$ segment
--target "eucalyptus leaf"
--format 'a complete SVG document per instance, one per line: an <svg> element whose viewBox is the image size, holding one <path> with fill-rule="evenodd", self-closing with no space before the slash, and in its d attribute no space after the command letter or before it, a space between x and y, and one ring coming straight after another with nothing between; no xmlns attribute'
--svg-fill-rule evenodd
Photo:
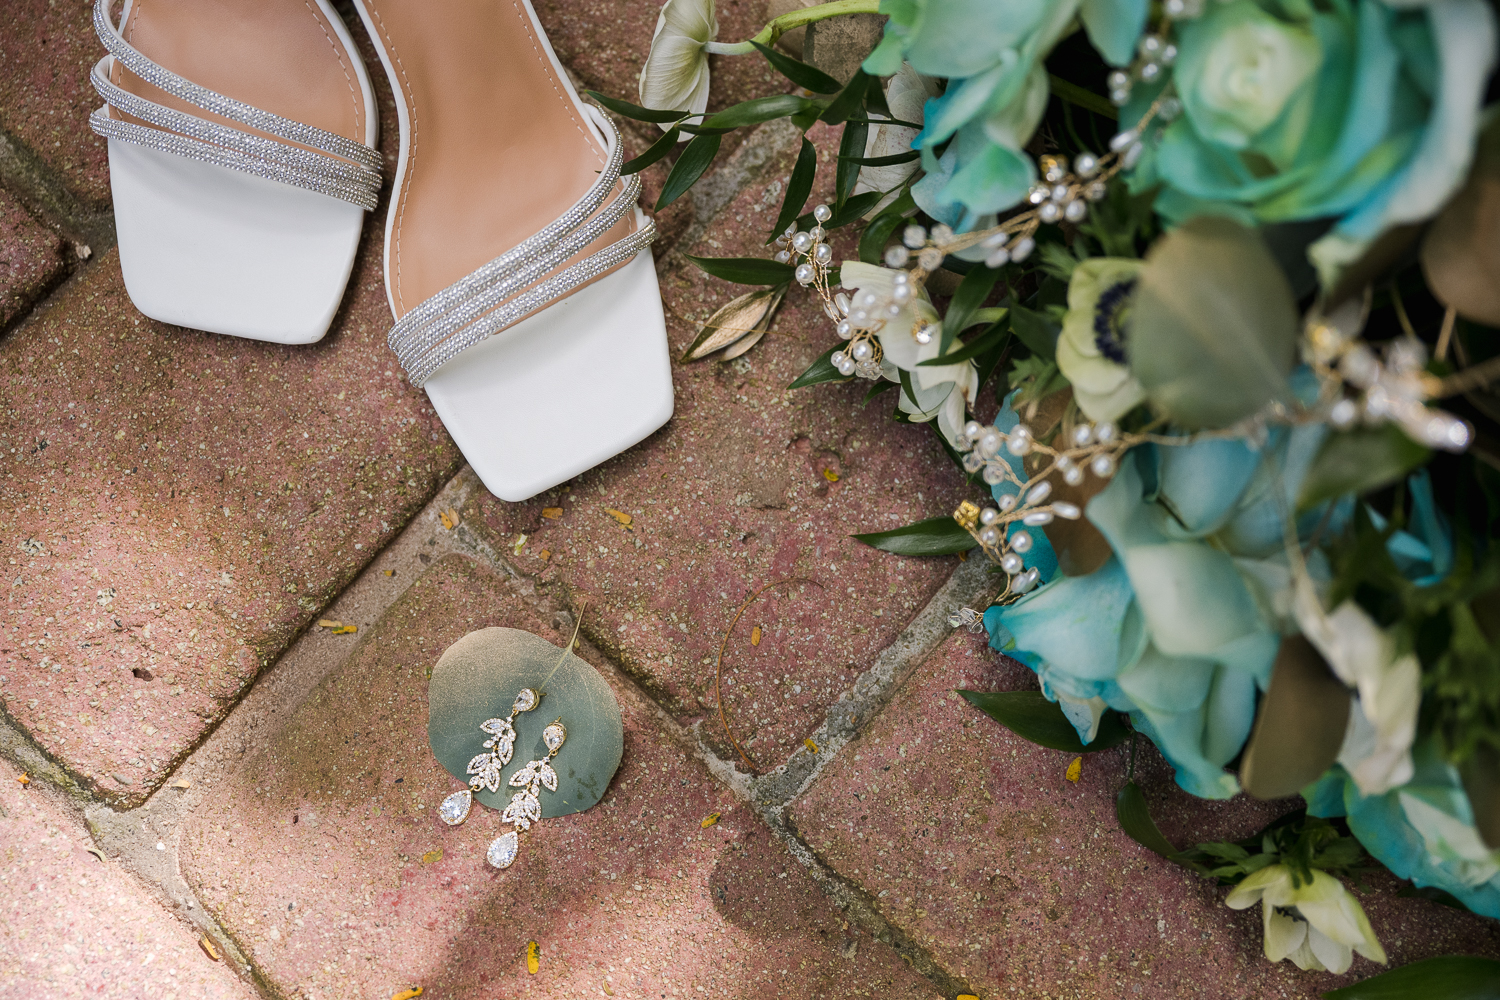
<svg viewBox="0 0 1500 1000"><path fill-rule="evenodd" d="M623 719L612 690L602 676L584 660L531 633L516 629L492 627L469 633L450 646L435 664L429 684L429 741L435 757L456 779L468 783L467 765L473 757L485 752L482 744L490 737L478 727L487 719L508 717L516 694L527 686L543 695L536 709L518 714L513 722L517 735L512 760L502 770L500 792L478 791L474 799L493 809L504 809L514 792L507 783L528 761L548 755L541 735L546 726L560 717L568 737L552 763L559 777L558 790L541 794L542 816L553 817L585 810L600 800L619 765L623 749Z"/></svg>
<svg viewBox="0 0 1500 1000"><path fill-rule="evenodd" d="M1302 485L1297 504L1299 511L1305 511L1325 501L1350 493L1362 493L1393 483L1427 460L1431 453L1427 448L1411 440L1395 424L1386 424L1376 428L1359 429L1331 434L1324 442Z"/></svg>
<svg viewBox="0 0 1500 1000"><path fill-rule="evenodd" d="M794 271L791 265L764 258L753 257L735 258L718 258L700 257L684 254L686 258L708 274L736 283L755 285L774 285L787 284L793 279Z"/></svg>
<svg viewBox="0 0 1500 1000"><path fill-rule="evenodd" d="M1096 737L1086 745L1081 742L1074 727L1057 704L1049 700L1039 691L985 692L958 690L959 694L971 704L1018 735L1041 746L1070 753L1079 754L1111 749L1130 737L1130 731L1120 720L1118 713L1108 712L1102 717Z"/></svg>
<svg viewBox="0 0 1500 1000"><path fill-rule="evenodd" d="M1240 770L1240 783L1249 794L1261 799L1275 799L1293 795L1322 775L1335 761L1344 738L1350 707L1350 691L1330 672L1327 663L1307 639L1300 635L1284 637L1273 665L1269 689L1260 706L1251 738L1246 746Z"/></svg>
<svg viewBox="0 0 1500 1000"><path fill-rule="evenodd" d="M751 99L732 106L708 117L703 123L704 128L732 128L760 123L821 108L815 101L788 94Z"/></svg>
<svg viewBox="0 0 1500 1000"><path fill-rule="evenodd" d="M1143 794L1137 784L1132 779L1118 793L1116 804L1117 820L1122 830L1136 842L1169 860L1176 860L1177 850L1160 831L1151 815Z"/></svg>
<svg viewBox="0 0 1500 1000"><path fill-rule="evenodd" d="M788 286L783 284L767 288L758 289L732 299L713 313L705 323L698 337L680 358L683 363L698 360L722 349L739 347L738 341L748 339L747 334L763 334L775 310L782 300Z"/></svg>
<svg viewBox="0 0 1500 1000"><path fill-rule="evenodd" d="M972 536L949 515L924 520L888 531L852 535L856 540L879 550L909 556L945 555L968 551L977 545ZM877 386L866 396L866 401L884 387ZM895 386L890 382L884 382L884 386Z"/></svg>
<svg viewBox="0 0 1500 1000"><path fill-rule="evenodd" d="M1500 961L1480 957L1451 955L1420 960L1351 985L1323 993L1324 1000L1500 1000Z"/></svg>
<svg viewBox="0 0 1500 1000"><path fill-rule="evenodd" d="M1291 401L1287 377L1295 363L1300 320L1288 281L1258 233L1228 218L1198 217L1160 238L1147 255L1133 303L1127 345L1130 367L1153 403L1179 424L1190 427L1224 427L1251 416L1272 400Z"/></svg>
<svg viewBox="0 0 1500 1000"><path fill-rule="evenodd" d="M655 210L659 211L672 203L692 186L710 166L719 149L722 138L716 134L697 135L686 146L671 170L655 205Z"/></svg>
<svg viewBox="0 0 1500 1000"><path fill-rule="evenodd" d="M851 381L853 376L842 375L831 361L832 354L842 349L843 343L830 347L803 372L788 388L794 389L829 382L842 382Z"/></svg>

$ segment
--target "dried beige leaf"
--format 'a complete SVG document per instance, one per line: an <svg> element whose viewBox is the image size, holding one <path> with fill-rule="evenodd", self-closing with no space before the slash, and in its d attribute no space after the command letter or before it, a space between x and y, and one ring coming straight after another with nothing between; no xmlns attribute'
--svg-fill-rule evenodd
<svg viewBox="0 0 1500 1000"><path fill-rule="evenodd" d="M745 354L757 344L764 336L767 331L763 328L758 328L729 347L721 354L721 360L728 361Z"/></svg>
<svg viewBox="0 0 1500 1000"><path fill-rule="evenodd" d="M786 285L758 289L735 298L714 312L705 323L698 337L680 358L684 362L699 360L715 352L734 345L748 334L755 334L750 346L765 332L776 309L785 295ZM749 348L748 346L731 356L736 356Z"/></svg>
<svg viewBox="0 0 1500 1000"><path fill-rule="evenodd" d="M180 778L170 786L179 789L188 789L192 783L188 779Z"/></svg>
<svg viewBox="0 0 1500 1000"><path fill-rule="evenodd" d="M429 864L434 863L442 859L444 852L440 849L436 849L423 854L421 859L423 864Z"/></svg>

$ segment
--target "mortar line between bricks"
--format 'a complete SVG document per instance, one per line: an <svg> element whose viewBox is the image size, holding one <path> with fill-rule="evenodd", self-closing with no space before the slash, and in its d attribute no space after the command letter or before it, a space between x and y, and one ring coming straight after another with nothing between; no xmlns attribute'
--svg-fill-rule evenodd
<svg viewBox="0 0 1500 1000"><path fill-rule="evenodd" d="M74 243L89 248L90 255L78 254L84 259L104 253L116 244L116 233L112 211L90 209L42 159L22 141L0 127L0 184L32 213Z"/></svg>
<svg viewBox="0 0 1500 1000"><path fill-rule="evenodd" d="M962 979L949 973L930 952L880 914L871 896L855 883L833 870L802 837L785 813L788 805L808 787L921 665L954 632L946 618L958 608L985 600L993 589L987 562L973 557L962 563L894 641L877 654L873 665L855 680L852 690L830 707L824 722L814 733L816 753L804 748L763 776L751 776L716 754L702 737L703 719L686 728L636 678L613 661L598 643L593 643L616 674L654 714L658 722L688 752L702 761L711 776L747 805L837 907L874 938L891 946L917 971L947 995L977 992ZM470 532L458 532L476 559L509 576L521 578L522 574Z"/></svg>

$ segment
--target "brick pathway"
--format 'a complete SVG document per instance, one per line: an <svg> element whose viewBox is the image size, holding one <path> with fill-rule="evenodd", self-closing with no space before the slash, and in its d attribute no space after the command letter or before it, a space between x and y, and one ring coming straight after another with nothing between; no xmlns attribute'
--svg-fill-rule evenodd
<svg viewBox="0 0 1500 1000"><path fill-rule="evenodd" d="M884 557L847 537L947 512L965 491L926 430L891 423L885 402L859 406L860 387L784 388L830 341L826 322L806 296L793 292L764 342L738 361L676 366L677 416L644 444L528 504L502 504L482 490L421 395L402 381L387 349L378 221L368 227L345 305L325 342L286 349L166 327L140 318L125 297L114 252L103 147L83 125L94 100L82 77L96 56L86 0L16 0L0 43L0 566L0 996L382 998L420 984L428 996L785 997L1305 997L1374 970L1361 959L1349 977L1310 976L1262 961L1255 914L1228 912L1219 891L1146 853L1114 828L1111 800L1123 777L1123 750L1087 757L1077 785L1064 781L1065 756L1024 744L956 699L954 687L1029 687L1030 675L945 625L950 610L984 601L988 581L979 561ZM426 670L449 643L479 626L523 627L561 643L585 602L583 654L613 686L627 725L624 763L599 807L533 829L517 867L497 874L481 858L498 818L488 811L449 829L432 812L455 784L426 746ZM761 253L798 137L776 122L727 143L701 188L660 215L656 252L674 355L733 290L681 256ZM654 24L654 5L552 0L538 5L558 51L581 84L629 97ZM1500 955L1497 925L1383 892L1367 906L1397 962L1450 951ZM1143 752L1136 768L1169 836L1241 836L1280 808L1242 800L1211 807L1176 794L1161 759ZM786 88L757 61L716 59L713 108ZM746 612L723 661L722 703L756 772L739 760L718 719L713 662L732 612L757 588L781 581ZM720 2L721 38L741 37L765 21L765 0ZM826 187L838 132L814 127ZM382 73L375 73L389 157L396 138ZM652 127L626 126L632 154L657 137ZM667 175L665 163L645 173L648 202ZM343 635L314 624L325 617L359 627Z"/></svg>

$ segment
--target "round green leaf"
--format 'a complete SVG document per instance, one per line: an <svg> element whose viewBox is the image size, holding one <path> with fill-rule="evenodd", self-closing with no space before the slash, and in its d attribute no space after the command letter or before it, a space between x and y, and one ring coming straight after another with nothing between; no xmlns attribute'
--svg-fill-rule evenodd
<svg viewBox="0 0 1500 1000"><path fill-rule="evenodd" d="M560 717L568 736L552 764L560 779L557 792L541 791L542 816L553 817L581 811L599 802L620 763L623 749L623 722L617 701L605 679L586 661L531 633L516 629L493 627L469 633L449 647L434 666L429 686L429 741L435 757L453 776L467 783L466 767L472 758L485 752L483 744L490 737L478 728L486 719L507 717L518 690L529 687L543 695L538 707L517 715L513 722L517 735L513 757L503 771L499 793L482 790L475 794L476 801L495 809L505 808L515 790L507 785L511 775L529 761L547 756L541 736L545 727Z"/></svg>

